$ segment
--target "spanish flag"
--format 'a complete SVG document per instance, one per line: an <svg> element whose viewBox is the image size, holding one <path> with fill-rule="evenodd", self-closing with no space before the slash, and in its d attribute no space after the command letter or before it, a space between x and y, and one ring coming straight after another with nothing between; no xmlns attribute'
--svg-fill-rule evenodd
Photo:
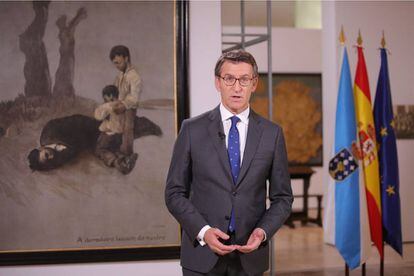
<svg viewBox="0 0 414 276"><path fill-rule="evenodd" d="M383 257L382 236L381 201L379 171L379 167L375 129L371 101L368 76L364 57L361 38L359 36L357 49L358 51L358 61L356 71L354 90L355 107L357 118L357 124L360 147L359 152L360 164L362 164L366 192L368 212L370 228L371 238L378 249L380 256Z"/></svg>

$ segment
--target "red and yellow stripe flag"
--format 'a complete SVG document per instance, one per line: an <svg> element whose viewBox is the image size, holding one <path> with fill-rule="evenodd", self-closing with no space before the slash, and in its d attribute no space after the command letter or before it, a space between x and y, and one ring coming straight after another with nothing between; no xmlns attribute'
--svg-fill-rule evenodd
<svg viewBox="0 0 414 276"><path fill-rule="evenodd" d="M362 163L366 191L368 212L369 218L371 238L378 249L381 257L383 256L382 237L381 201L380 190L379 167L375 128L371 103L371 99L367 71L362 47L359 42L358 51L358 60L355 79L354 91L355 107L357 119L358 133L360 141L360 151L359 149L360 164Z"/></svg>

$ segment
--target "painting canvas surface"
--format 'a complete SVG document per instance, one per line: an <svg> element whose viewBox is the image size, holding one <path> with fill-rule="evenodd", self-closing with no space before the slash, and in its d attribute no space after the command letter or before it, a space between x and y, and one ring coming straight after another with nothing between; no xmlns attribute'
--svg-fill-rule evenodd
<svg viewBox="0 0 414 276"><path fill-rule="evenodd" d="M321 74L289 74L273 73L272 102L272 112L273 116L272 120L277 123L283 128L287 147L289 165L294 166L322 166L322 101ZM257 89L252 98L251 105L254 110L264 117L268 118L269 99L267 89L267 74L259 74L259 80Z"/></svg>
<svg viewBox="0 0 414 276"><path fill-rule="evenodd" d="M0 252L58 250L93 248L116 248L179 245L179 228L164 206L164 185L176 132L174 65L174 2L51 2L47 7L34 7L31 2L1 2L0 7L0 28L1 40L0 53L3 63L0 73L1 92L0 103ZM143 134L134 141L134 151L138 156L135 166L129 174L124 175L114 168L107 166L94 155L93 149L82 151L74 158L60 167L49 171L32 171L29 167L27 157L31 150L39 146L39 139L42 129L50 120L77 114L92 117L97 106L103 103L101 91L105 85L113 84L118 72L109 58L109 52L112 47L120 44L129 46L132 64L136 66L142 81L142 90L136 116L143 117L161 132ZM32 69L22 49L22 35L35 20L40 20L34 24L44 24L43 30L31 30L36 34L29 38L35 47L29 47L26 51L39 51L46 54L34 56L44 63L39 73ZM53 87L60 82L58 70L68 70L61 76L70 78L62 81L73 85L72 95L66 88L58 96ZM74 47L73 56L62 57L62 47ZM29 82L26 70L39 77L26 88ZM59 24L74 28L65 30L59 28Z"/></svg>

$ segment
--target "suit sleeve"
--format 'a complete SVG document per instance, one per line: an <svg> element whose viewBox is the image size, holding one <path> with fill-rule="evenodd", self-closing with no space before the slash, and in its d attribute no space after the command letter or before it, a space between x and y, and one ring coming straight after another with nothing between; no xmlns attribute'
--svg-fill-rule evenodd
<svg viewBox="0 0 414 276"><path fill-rule="evenodd" d="M204 226L208 224L189 199L191 189L192 175L191 144L190 133L188 121L184 121L174 146L172 158L166 182L165 197L167 208L180 224L189 237L193 240L196 240L198 233Z"/></svg>
<svg viewBox="0 0 414 276"><path fill-rule="evenodd" d="M283 224L290 214L292 209L293 197L291 188L290 177L288 170L288 162L284 137L282 129L278 128L274 152L273 161L269 177L269 194L270 206L265 213L265 214L257 226L261 228L265 231L268 239L270 239Z"/></svg>

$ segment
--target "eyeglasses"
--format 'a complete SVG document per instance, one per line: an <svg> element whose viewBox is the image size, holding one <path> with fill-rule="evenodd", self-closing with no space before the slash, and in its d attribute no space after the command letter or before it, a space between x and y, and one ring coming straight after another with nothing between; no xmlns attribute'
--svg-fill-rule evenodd
<svg viewBox="0 0 414 276"><path fill-rule="evenodd" d="M224 77L220 76L217 77L222 78L226 86L232 86L237 82L235 81L239 81L240 86L246 87L249 86L254 78L255 77L251 78L248 76L243 76L239 78L237 78L231 75L225 75Z"/></svg>

